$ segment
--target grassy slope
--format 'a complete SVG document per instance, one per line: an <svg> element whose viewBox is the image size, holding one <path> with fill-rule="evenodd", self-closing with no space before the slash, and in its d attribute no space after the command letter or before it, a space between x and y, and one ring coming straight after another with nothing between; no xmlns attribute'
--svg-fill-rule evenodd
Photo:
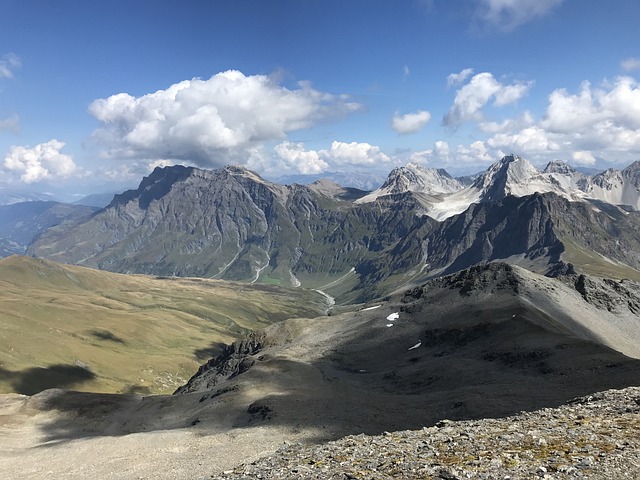
<svg viewBox="0 0 640 480"><path fill-rule="evenodd" d="M0 393L14 392L33 393L43 388L58 386L86 391L111 392L136 391L140 392L169 393L184 382L225 343L230 342L250 331L289 317L320 315L326 307L321 296L313 292L199 279L181 279L117 274L23 257L11 257L0 260Z"/></svg>
<svg viewBox="0 0 640 480"><path fill-rule="evenodd" d="M565 250L562 254L562 259L567 262L573 263L581 272L599 277L619 279L628 279L640 282L640 272L629 266L622 263L610 260L594 252L582 248L573 241L563 238L561 240L565 246Z"/></svg>

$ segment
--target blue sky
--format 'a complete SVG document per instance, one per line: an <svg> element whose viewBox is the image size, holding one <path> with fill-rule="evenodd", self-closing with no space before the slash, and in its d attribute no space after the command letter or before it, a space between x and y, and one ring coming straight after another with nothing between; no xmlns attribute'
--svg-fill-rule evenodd
<svg viewBox="0 0 640 480"><path fill-rule="evenodd" d="M411 161L461 174L481 170L507 153L516 152L540 166L553 159L596 168L621 167L640 158L640 2L633 0L232 0L225 1L105 0L0 0L0 184L72 194L112 190L135 184L155 166L182 163L213 169L229 163L243 164L268 177L304 173L376 171L383 173Z"/></svg>

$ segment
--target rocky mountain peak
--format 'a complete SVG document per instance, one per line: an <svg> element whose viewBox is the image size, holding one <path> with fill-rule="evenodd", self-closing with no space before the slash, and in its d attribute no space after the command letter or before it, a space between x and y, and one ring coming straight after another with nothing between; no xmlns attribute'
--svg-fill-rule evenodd
<svg viewBox="0 0 640 480"><path fill-rule="evenodd" d="M561 160L554 160L549 162L543 171L543 173L554 173L566 175L573 175L578 174L577 170L571 166L567 164Z"/></svg>
<svg viewBox="0 0 640 480"><path fill-rule="evenodd" d="M411 192L423 193L428 195L449 194L458 191L463 188L462 183L453 177L444 169L426 168L415 163L408 163L407 165L393 169L382 186L368 195L362 198L361 202L370 202L382 196Z"/></svg>
<svg viewBox="0 0 640 480"><path fill-rule="evenodd" d="M480 197L484 201L492 201L500 199L511 194L521 196L529 181L541 173L529 162L523 158L515 155L507 155L499 161L495 163L481 176L475 182L472 187L481 191Z"/></svg>
<svg viewBox="0 0 640 480"><path fill-rule="evenodd" d="M631 164L625 168L622 172L623 177L630 180L635 186L640 186L640 160Z"/></svg>

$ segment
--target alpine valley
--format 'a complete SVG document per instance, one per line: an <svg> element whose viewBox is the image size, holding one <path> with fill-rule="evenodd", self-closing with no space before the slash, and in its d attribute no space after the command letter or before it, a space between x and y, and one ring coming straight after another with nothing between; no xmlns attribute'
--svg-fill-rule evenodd
<svg viewBox="0 0 640 480"><path fill-rule="evenodd" d="M342 304L370 300L404 287L488 261L504 260L547 275L574 269L605 273L615 278L640 279L640 212L640 161L620 171L609 170L589 178L560 162L551 162L542 173L524 159L513 155L504 157L466 186L442 170L428 169L412 164L393 170L382 187L370 193L320 180L308 186L274 184L239 166L212 171L180 166L158 168L135 189L117 195L106 208L78 221L64 223L45 231L28 247L27 255L123 273L202 277L320 289Z"/></svg>
<svg viewBox="0 0 640 480"><path fill-rule="evenodd" d="M640 162L588 176L557 160L540 170L523 158L509 154L478 175L456 179L443 170L412 164L394 169L378 189L366 191L322 179L308 185L272 183L237 165L211 171L182 166L157 168L134 189L119 194L104 208L37 201L0 206L4 254L25 253L0 260L0 327L2 387L16 392L0 396L0 477L5 478L307 478L312 479L463 478L640 478L640 219Z"/></svg>

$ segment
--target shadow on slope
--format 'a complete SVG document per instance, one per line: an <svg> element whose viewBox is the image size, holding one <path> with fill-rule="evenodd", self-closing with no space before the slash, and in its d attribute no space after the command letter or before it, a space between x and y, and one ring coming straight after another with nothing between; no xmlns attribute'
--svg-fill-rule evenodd
<svg viewBox="0 0 640 480"><path fill-rule="evenodd" d="M45 428L49 438L60 440L90 435L119 435L132 432L188 427L204 434L225 429L270 426L291 433L305 432L309 441L324 441L358 433L373 434L432 425L445 418L457 420L504 416L563 404L572 399L608 389L640 385L640 362L595 341L549 309L528 301L522 293L525 286L508 266L502 265L434 281L404 294L374 310L365 310L312 320L296 319L271 326L259 348L243 353L241 349L229 350L237 356L201 369L180 395L169 397L134 397L95 395L56 391L46 392L32 399L42 408L54 408L69 414ZM535 288L553 288L555 280L544 279ZM584 302L584 315L594 315L594 307Z"/></svg>
<svg viewBox="0 0 640 480"><path fill-rule="evenodd" d="M57 364L46 367L35 367L17 371L12 371L4 369L0 367L0 379L4 381L8 381L12 386L15 392L26 395L33 395L47 389L56 388L70 388L97 378L95 374L85 368L75 365Z"/></svg>

